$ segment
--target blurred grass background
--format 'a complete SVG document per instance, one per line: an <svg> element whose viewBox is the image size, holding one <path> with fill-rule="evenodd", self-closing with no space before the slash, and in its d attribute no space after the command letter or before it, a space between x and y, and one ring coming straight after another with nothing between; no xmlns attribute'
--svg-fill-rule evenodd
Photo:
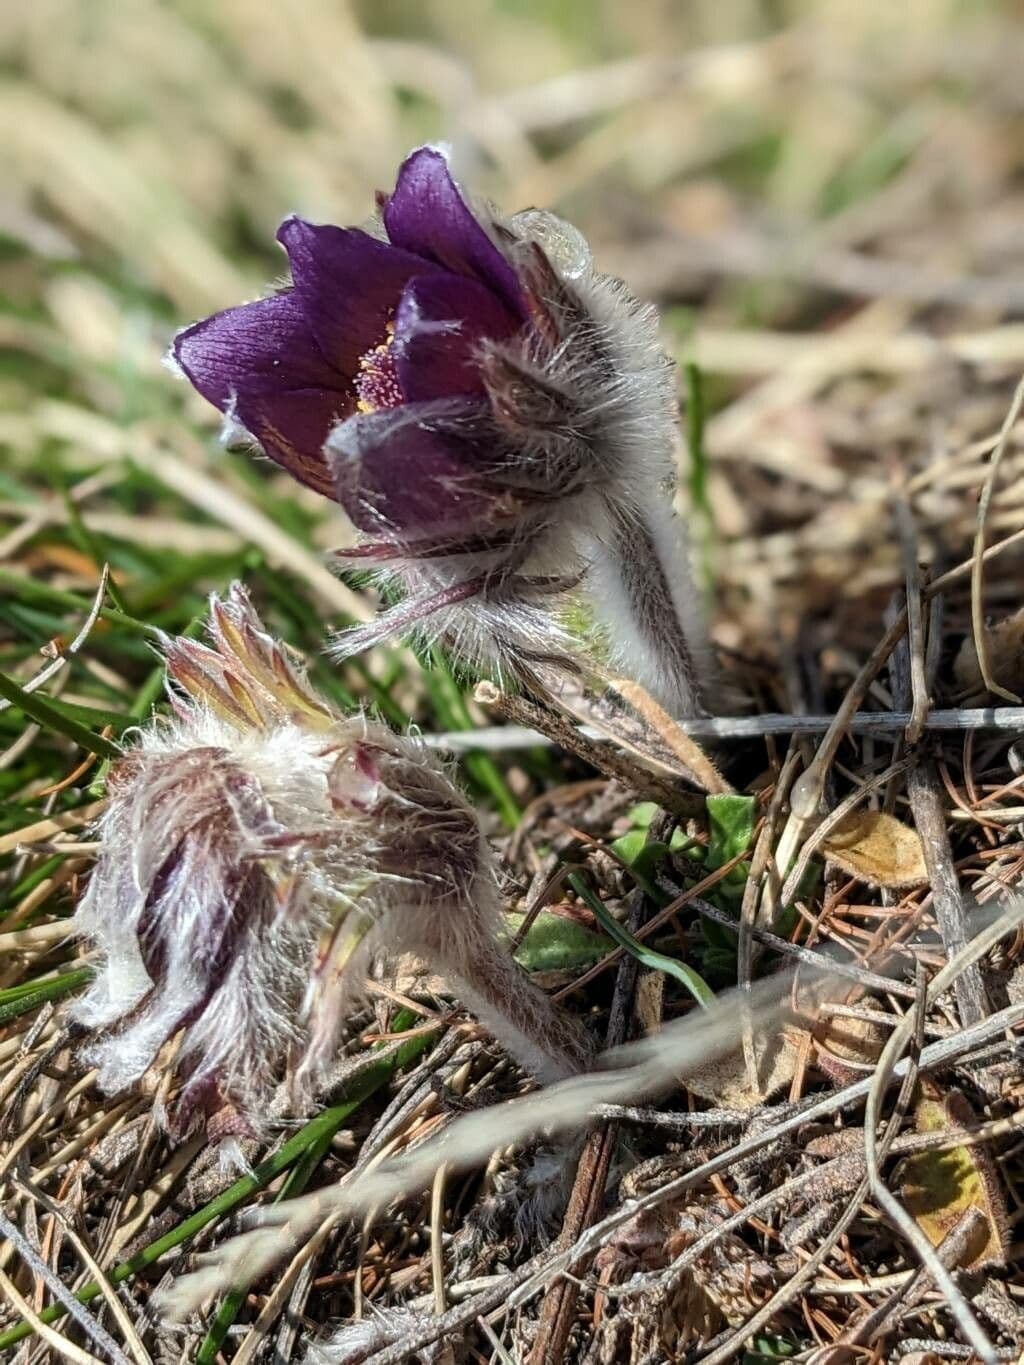
<svg viewBox="0 0 1024 1365"><path fill-rule="evenodd" d="M0 958L0 1049L15 1058L28 1017L51 1001L79 987L86 973L44 920L69 913L91 859L82 832L98 808L103 772L68 741L74 724L115 734L148 716L162 693L153 630L200 631L206 593L244 576L269 626L310 657L317 685L344 707L369 703L394 724L464 730L481 717L441 660L421 669L398 647L333 668L320 655L325 631L371 609L358 584L331 577L321 556L351 536L341 513L263 463L218 447L218 416L160 363L176 328L260 293L284 266L273 232L288 212L341 223L362 221L412 145L447 140L462 178L512 210L540 204L571 218L591 239L597 263L661 305L666 343L705 396L704 465L681 469L710 583L716 636L755 702L768 709L823 710L836 700L879 635L883 609L903 574L892 518L893 482L902 482L929 568L970 555L977 493L1024 358L1024 7L1016 0L242 0L5 0L0 19L0 692L67 658L37 694L43 710L0 709L0 932L39 929L28 951ZM497 758L479 751L463 757L463 774L494 820L508 825L564 771L550 753ZM1019 425L1008 444L987 525L991 542L1024 523L1024 454ZM244 1180L182 1223L161 1212L160 1239L118 1268L122 1279L254 1194ZM986 606L995 613L1019 606L1024 560L1003 554L988 575ZM349 1118L341 1105L258 1169L264 1184ZM109 606L73 658L65 650L86 619L106 562L112 570ZM129 1252L118 1204L92 1198L105 1217L104 1263ZM197 1357L214 1360L241 1300L227 1299ZM946 596L950 639L970 620L959 587ZM341 1311L324 1295L316 1313Z"/></svg>
<svg viewBox="0 0 1024 1365"><path fill-rule="evenodd" d="M838 586L854 608L894 581L899 559L887 529L888 453L911 466L939 418L950 450L997 425L1011 376L1024 364L1022 242L1021 6L1008 0L713 0L591 0L279 0L36 0L0 9L4 178L0 184L0 651L3 669L25 681L48 641L74 630L73 593L86 602L107 559L125 613L166 629L186 629L210 588L247 574L275 628L314 654L327 627L368 607L321 566L320 553L350 536L341 514L264 465L217 448L217 416L160 365L173 330L202 314L258 294L284 265L273 232L286 213L358 223L412 144L447 140L461 176L511 209L543 204L574 220L592 238L596 261L663 306L666 340L681 361L700 361L709 410L706 494L714 529L719 642L771 656L776 624L833 609ZM451 728L471 718L446 672L416 674L401 651L318 674L341 702L369 697L391 717ZM62 680L67 701L137 718L157 694L148 646L139 630L107 620ZM925 532L971 515L969 461L950 483L923 478L917 510ZM1020 477L1008 478L991 526L1020 520ZM511 820L513 798L485 763L483 778ZM0 723L12 743L21 722L9 711Z"/></svg>

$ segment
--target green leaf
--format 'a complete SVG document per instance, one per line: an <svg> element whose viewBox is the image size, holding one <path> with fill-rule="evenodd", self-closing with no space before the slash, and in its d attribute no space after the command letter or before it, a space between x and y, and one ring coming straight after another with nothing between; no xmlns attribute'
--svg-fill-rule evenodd
<svg viewBox="0 0 1024 1365"><path fill-rule="evenodd" d="M749 850L753 837L756 807L755 797L732 794L707 796L706 803L709 820L709 832L710 836L707 863L710 870L717 869L738 855Z"/></svg>
<svg viewBox="0 0 1024 1365"><path fill-rule="evenodd" d="M587 928L571 918L543 910L535 919L515 954L517 961L529 972L586 968L607 955L615 946L612 940ZM514 937L526 916L510 913L505 916L510 938Z"/></svg>
<svg viewBox="0 0 1024 1365"><path fill-rule="evenodd" d="M594 894L582 876L577 873L571 873L568 878L569 885L593 912L598 921L611 938L639 961L642 965L670 976L684 986L702 1007L707 1008L715 1001L714 993L701 976L687 965L652 949L636 938L612 916L598 896Z"/></svg>
<svg viewBox="0 0 1024 1365"><path fill-rule="evenodd" d="M647 835L644 828L638 827L615 840L611 846L613 850L626 866L632 867L644 849L647 842Z"/></svg>
<svg viewBox="0 0 1024 1365"><path fill-rule="evenodd" d="M634 828L640 830L647 830L659 812L660 808L655 802L641 802L632 807L626 816Z"/></svg>
<svg viewBox="0 0 1024 1365"><path fill-rule="evenodd" d="M778 1336L770 1335L755 1335L743 1357L743 1365L755 1365L766 1360L788 1359L794 1356L799 1348L796 1343Z"/></svg>

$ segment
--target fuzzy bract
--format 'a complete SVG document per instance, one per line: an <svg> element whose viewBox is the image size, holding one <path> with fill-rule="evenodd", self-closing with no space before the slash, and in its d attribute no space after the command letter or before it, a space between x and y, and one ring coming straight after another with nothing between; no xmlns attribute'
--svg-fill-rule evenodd
<svg viewBox="0 0 1024 1365"><path fill-rule="evenodd" d="M224 311L179 333L173 359L198 390L298 480L341 503L363 538L343 561L371 568L401 602L339 640L338 654L352 653L395 632L426 631L467 659L534 682L551 665L572 667L582 642L562 626L563 611L579 591L587 599L611 658L677 712L699 709L704 643L682 529L671 510L677 419L674 367L659 345L657 315L617 281L593 271L586 242L574 228L537 209L506 218L465 198L440 151L421 147L406 160L371 232L288 219L277 234L289 257L292 284L271 297Z"/></svg>

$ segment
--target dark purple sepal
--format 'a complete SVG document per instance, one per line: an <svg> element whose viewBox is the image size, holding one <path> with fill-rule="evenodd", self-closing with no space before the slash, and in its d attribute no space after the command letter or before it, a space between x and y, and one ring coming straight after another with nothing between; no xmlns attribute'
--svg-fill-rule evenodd
<svg viewBox="0 0 1024 1365"><path fill-rule="evenodd" d="M410 155L400 168L395 189L384 207L383 219L390 240L397 246L422 256L459 273L472 275L498 294L515 315L525 320L527 311L516 273L474 215L451 176L445 156L432 148L421 148Z"/></svg>
<svg viewBox="0 0 1024 1365"><path fill-rule="evenodd" d="M430 403L418 403L352 416L334 428L323 449L334 477L336 496L357 528L367 533L382 533L390 529L422 535L452 525L464 526L476 518L487 518L495 509L496 497L487 489L476 465L477 449L472 437L478 406L456 400L441 400Z"/></svg>
<svg viewBox="0 0 1024 1365"><path fill-rule="evenodd" d="M386 340L387 328L406 283L416 275L444 274L441 266L369 235L362 230L312 224L296 216L283 221L276 236L289 256L295 294L302 307L306 324L327 362L351 380L357 372L361 356Z"/></svg>
<svg viewBox="0 0 1024 1365"><path fill-rule="evenodd" d="M483 339L504 340L522 325L491 291L473 280L451 274L415 277L406 285L395 317L394 355L399 382L406 399L412 402L484 392L476 356Z"/></svg>
<svg viewBox="0 0 1024 1365"><path fill-rule="evenodd" d="M290 289L276 296L221 312L180 332L174 340L174 358L199 393L225 413L234 416L258 441L268 456L298 479L326 496L332 496L332 483L320 452L330 427L352 410L352 398L342 375L327 363L313 336L301 303Z"/></svg>

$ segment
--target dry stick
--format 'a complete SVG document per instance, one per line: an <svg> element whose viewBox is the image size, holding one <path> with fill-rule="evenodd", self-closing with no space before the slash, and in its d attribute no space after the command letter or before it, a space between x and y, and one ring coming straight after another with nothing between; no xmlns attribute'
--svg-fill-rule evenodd
<svg viewBox="0 0 1024 1365"><path fill-rule="evenodd" d="M894 513L902 549L908 619L907 644L910 661L910 687L912 698L911 719L907 725L905 737L908 744L916 744L921 736L931 705L925 670L925 637L922 606L922 580L919 560L917 528L905 488L894 482Z"/></svg>
<svg viewBox="0 0 1024 1365"><path fill-rule="evenodd" d="M905 609L894 621L856 676L809 766L793 786L790 801L791 813L776 850L776 862L781 876L785 876L792 861L816 824L828 770L850 722L874 678L905 631L907 624L907 613ZM760 916L764 922L773 922L785 901L779 897L777 888L768 881L762 895Z"/></svg>
<svg viewBox="0 0 1024 1365"><path fill-rule="evenodd" d="M354 1184L346 1180L344 1189L328 1188L267 1210L258 1228L219 1247L214 1263L177 1281L165 1307L173 1313L186 1313L221 1285L235 1281L241 1274L256 1275L280 1258L286 1240L304 1235L332 1208L353 1214L423 1187L442 1160L463 1168L483 1159L494 1150L495 1123L500 1125L503 1143L524 1138L540 1130L572 1131L593 1117L597 1103L628 1100L670 1084L682 1071L735 1045L737 1030L727 1002L722 1002L679 1026L669 1025L660 1037L630 1045L609 1061L612 1068L578 1076L501 1106L500 1114L492 1110L460 1117L438 1137ZM862 1083L825 1097L765 1133L758 1133L679 1180L666 1185L652 1202L648 1196L629 1204L582 1236L573 1249L554 1257L550 1264L562 1270L600 1243L599 1238L634 1214L718 1173L763 1145L866 1095L871 1083ZM1013 1006L972 1029L929 1047L922 1064L935 1065L974 1049L1000 1029L1024 1020L1024 1006ZM777 1017L787 982L774 977L761 990L766 1028ZM996 936L1011 930L1024 915L1024 902L1015 912L1003 916Z"/></svg>
<svg viewBox="0 0 1024 1365"><path fill-rule="evenodd" d="M634 1297L662 1287L683 1273L723 1237L739 1229L752 1218L761 1216L808 1186L813 1187L803 1198L811 1199L815 1185L826 1185L844 1162L859 1154L852 1150L841 1153L821 1165L802 1170L743 1206L690 1245L664 1270L636 1275L625 1285L612 1287L601 1285L601 1293L620 1299ZM973 1146L1019 1130L1021 1126L1021 1115L1015 1123L1005 1120L992 1121L962 1133L936 1132L924 1134L902 1134L892 1142L889 1154L903 1156L944 1150L956 1146ZM862 1284L855 1289L847 1279L824 1279L807 1288L824 1296L830 1293L865 1293ZM900 1273L900 1284L910 1279L913 1272ZM750 1111L746 1111L743 1122L750 1122ZM860 1173L855 1169L853 1179Z"/></svg>
<svg viewBox="0 0 1024 1365"><path fill-rule="evenodd" d="M43 1321L19 1292L14 1284L4 1271L0 1269L0 1289L23 1320L29 1323L35 1332L57 1355L81 1365L105 1365L97 1357L81 1349ZM114 1360L128 1365L127 1358L115 1347Z"/></svg>
<svg viewBox="0 0 1024 1365"><path fill-rule="evenodd" d="M929 756L912 769L908 777L908 794L915 825L921 838L922 850L931 888L933 905L947 959L952 959L963 950L967 942L966 916L960 887L953 859L940 782L934 760ZM956 978L953 988L961 1023L968 1026L988 1017L990 1008L980 963L973 963Z"/></svg>
<svg viewBox="0 0 1024 1365"><path fill-rule="evenodd" d="M913 1001L917 997L914 988L908 984L869 970L854 963L828 957L803 945L792 942L770 931L754 925L750 930L751 937L764 946L822 972L840 976L856 982L870 991L883 992ZM692 897L687 903L702 916L735 931L737 926L733 916L708 902Z"/></svg>
<svg viewBox="0 0 1024 1365"><path fill-rule="evenodd" d="M618 1124L605 1120L586 1136L557 1247L571 1246L585 1229L596 1220L603 1202L605 1187L618 1136ZM545 1298L533 1347L529 1357L529 1365L554 1365L562 1359L569 1339L578 1298L578 1285L574 1279L563 1278ZM617 1047L625 1041L635 992L639 965L636 958L629 956L620 962L605 1040L607 1050ZM645 897L640 889L633 893L628 926L632 934L641 929L644 917Z"/></svg>
<svg viewBox="0 0 1024 1365"><path fill-rule="evenodd" d="M55 1274L15 1224L0 1211L0 1231L30 1270L44 1282L88 1338L109 1355L116 1365L130 1365L129 1360L108 1332L94 1318ZM37 1320L25 1311L24 1301L19 1302L12 1297L12 1304L39 1330ZM46 1338L55 1349L64 1350L69 1344L60 1334L52 1333L63 1346ZM81 1352L84 1359L92 1361L93 1357Z"/></svg>
<svg viewBox="0 0 1024 1365"><path fill-rule="evenodd" d="M273 1324L307 1268L311 1268L343 1214L333 1212L323 1219L307 1240L296 1252L264 1303L257 1319L251 1326L234 1359L233 1365L249 1365L261 1348ZM381 1163L401 1139L401 1126L413 1111L401 1105L396 1109L389 1105L364 1144L357 1167L341 1178L343 1182ZM434 1052L446 1059L461 1048L458 1032L453 1030L449 1038L439 1043L423 1063L436 1077L438 1067ZM443 1264L439 1266L435 1255L440 1252L440 1238L431 1245L432 1266L435 1276L440 1275L443 1284ZM441 1202L439 1193L432 1197L431 1219L441 1216ZM435 1174L434 1191L443 1191L444 1166ZM416 1094L420 1093L420 1067L411 1078ZM469 1061L456 1059L451 1070L463 1071ZM361 1275L356 1275L357 1304L361 1295ZM371 1213L364 1223L364 1235L372 1219ZM405 1085L397 1098L401 1100L408 1090ZM394 1046L402 1046L399 1039ZM444 1312L443 1304L437 1311ZM438 1281L435 1277L435 1294Z"/></svg>
<svg viewBox="0 0 1024 1365"><path fill-rule="evenodd" d="M481 704L496 710L502 717L546 735L558 746L564 748L598 771L640 794L649 796L665 809L683 817L699 814L704 808L704 797L694 793L681 792L672 781L639 766L609 746L597 743L586 737L566 718L535 701L522 696L502 692L490 682L482 682L476 688L475 699Z"/></svg>
<svg viewBox="0 0 1024 1365"><path fill-rule="evenodd" d="M683 718L676 723L693 738L716 741L753 740L776 736L814 736L825 733L834 724L835 714L764 713L755 716ZM423 737L427 747L455 754L476 750L500 752L552 745L571 747L549 729L544 733L524 723L498 726L487 726L474 730L428 734ZM1005 706L934 710L922 726L926 732L1002 731L1024 731L1024 708ZM914 717L910 711L855 712L846 728L850 734L886 736L905 731ZM573 734L595 746L616 743L615 738L591 725L573 728ZM588 756L586 761L597 767L597 759Z"/></svg>
<svg viewBox="0 0 1024 1365"><path fill-rule="evenodd" d="M75 1247L92 1277L98 1285L138 1365L151 1365L151 1358L139 1336L134 1325L115 1288L110 1282L92 1253L86 1240L75 1229L57 1203L25 1177L16 1176L13 1181L29 1198L42 1205L56 1221Z"/></svg>
<svg viewBox="0 0 1024 1365"><path fill-rule="evenodd" d="M749 999L755 958L753 931L760 885L763 877L777 878L778 869L770 865L776 828L800 759L799 749L794 745L787 755L779 774L764 822L754 850L743 894L738 925L737 962L737 983L741 992L741 1008L743 1024L743 1053L748 1082L753 1094L760 1099L760 1079Z"/></svg>
<svg viewBox="0 0 1024 1365"><path fill-rule="evenodd" d="M880 1120L882 1098L891 1079L901 1052L911 1037L916 1020L909 1011L894 1028L880 1055L867 1098L864 1129L865 1152L872 1194L930 1271L937 1286L944 1295L965 1338L986 1365L995 1365L996 1357L993 1347L934 1248L915 1220L889 1190L881 1174L876 1133ZM982 931L934 977L927 991L926 1006L930 1008L971 963L977 962L1011 929L1020 923L1024 910L1024 899Z"/></svg>
<svg viewBox="0 0 1024 1365"><path fill-rule="evenodd" d="M953 858L940 781L934 759L923 754L908 776L907 789L914 822L921 839L923 855L931 889L935 914L948 960L960 952L968 941L965 909ZM972 1024L988 1016L989 1004L980 964L972 964L953 984L961 1024ZM902 641L894 652L891 662L894 701L903 706L912 685L912 666L907 667L908 641ZM925 682L929 686L937 661L944 598L940 593L932 597Z"/></svg>
<svg viewBox="0 0 1024 1365"><path fill-rule="evenodd" d="M870 1092L871 1080L863 1080L810 1104L802 1105L776 1126L749 1136L732 1148L659 1188L624 1204L584 1232L574 1247L564 1250L549 1248L502 1279L434 1320L405 1334L401 1342L390 1345L364 1359L363 1365L396 1365L444 1337L461 1330L483 1313L494 1319L520 1307L549 1284L553 1277L597 1251L620 1226L659 1204L676 1199L695 1186L773 1142L862 1100ZM1024 1021L1024 1005L1013 1005L976 1026L926 1047L920 1059L920 1070L938 1069L984 1045L990 1038ZM651 1287L649 1278L635 1277L631 1284L615 1291L617 1297ZM895 1065L891 1079L906 1075L910 1069L906 1060Z"/></svg>
<svg viewBox="0 0 1024 1365"><path fill-rule="evenodd" d="M405 1331L402 1339L364 1358L362 1365L397 1365L436 1342L462 1332L479 1317L503 1315L507 1307L510 1294L533 1277L545 1275L545 1266L555 1257L554 1249L548 1248L533 1259L474 1296L425 1324Z"/></svg>
<svg viewBox="0 0 1024 1365"><path fill-rule="evenodd" d="M984 562L986 523L1000 464L1004 455L1013 429L1024 405L1024 377L1016 389L992 455L989 471L979 499L971 581L972 632L980 672L985 690L1017 705L1021 704L1021 698L996 682L991 675L988 635L984 619Z"/></svg>
<svg viewBox="0 0 1024 1365"><path fill-rule="evenodd" d="M921 1266L908 1277L904 1277L884 1302L865 1314L846 1331L836 1346L838 1355L857 1355L852 1351L846 1352L841 1348L873 1345L879 1338L893 1332L908 1312L916 1308L933 1282L928 1267ZM962 1264L986 1216L978 1206L972 1205L964 1212L950 1231L936 1248L936 1253L942 1264L951 1270Z"/></svg>

